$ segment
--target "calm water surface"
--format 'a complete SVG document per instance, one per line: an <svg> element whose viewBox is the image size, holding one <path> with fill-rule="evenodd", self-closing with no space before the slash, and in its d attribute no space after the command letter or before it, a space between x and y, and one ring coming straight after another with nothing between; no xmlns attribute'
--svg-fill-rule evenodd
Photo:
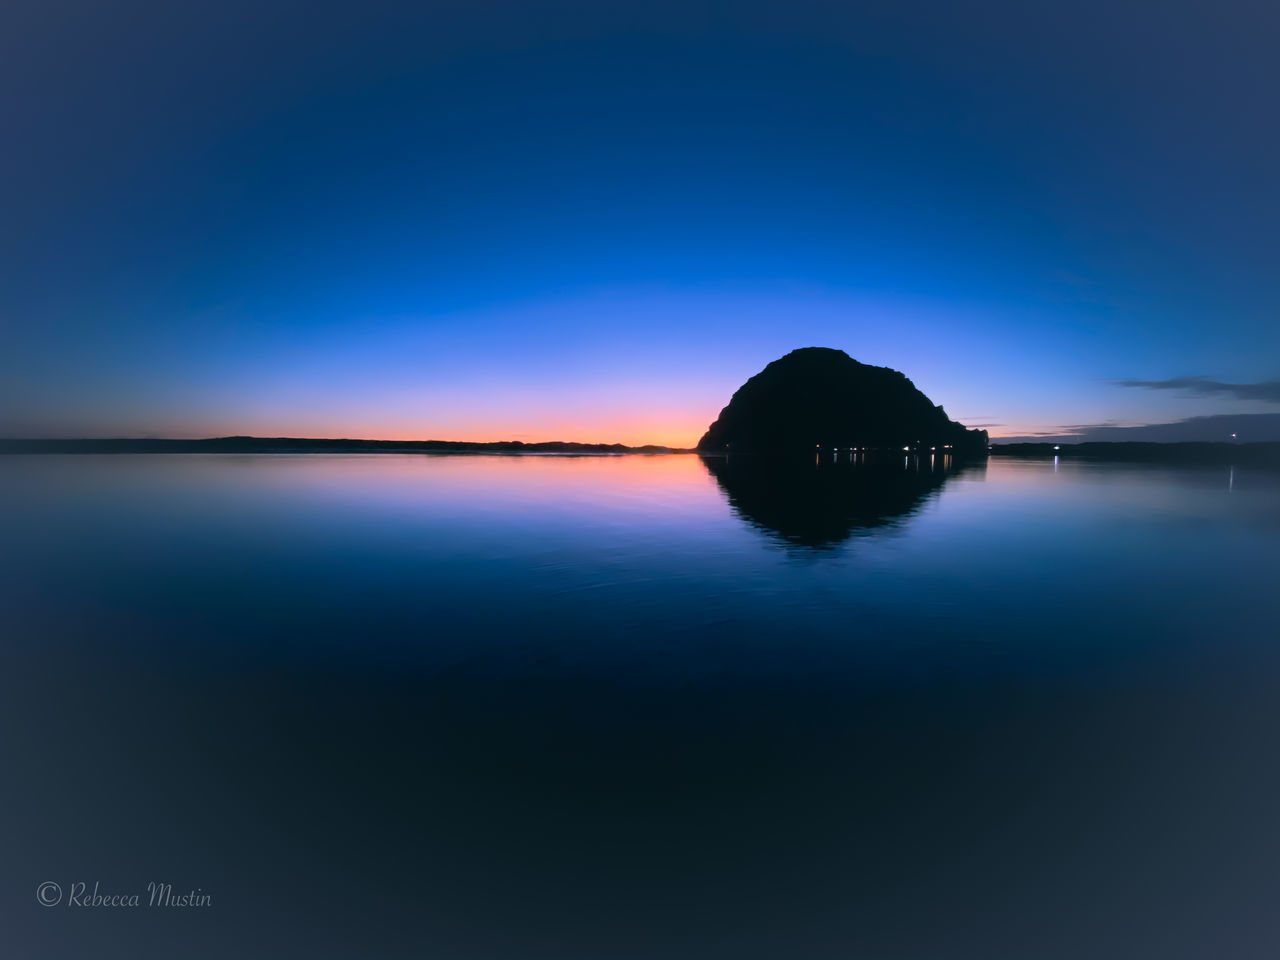
<svg viewBox="0 0 1280 960"><path fill-rule="evenodd" d="M157 456L0 457L0 761L4 774L0 953L16 957L832 958L999 957L1274 957L1280 950L1280 580L1280 477L1266 472L996 460L960 472L920 463L760 465L693 457ZM212 896L206 909L41 907L34 894L44 880L145 897L149 880Z"/></svg>

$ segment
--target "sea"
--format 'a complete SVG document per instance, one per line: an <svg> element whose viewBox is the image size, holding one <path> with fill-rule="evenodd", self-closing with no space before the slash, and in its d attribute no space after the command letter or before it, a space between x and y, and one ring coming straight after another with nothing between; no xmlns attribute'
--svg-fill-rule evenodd
<svg viewBox="0 0 1280 960"><path fill-rule="evenodd" d="M966 465L937 454L871 455L841 451L791 461L682 454L644 456L320 454L6 455L0 463L0 955L17 958L438 958L442 960L809 958L1274 958L1280 943L1280 474L1242 466L1185 467L997 457Z"/></svg>

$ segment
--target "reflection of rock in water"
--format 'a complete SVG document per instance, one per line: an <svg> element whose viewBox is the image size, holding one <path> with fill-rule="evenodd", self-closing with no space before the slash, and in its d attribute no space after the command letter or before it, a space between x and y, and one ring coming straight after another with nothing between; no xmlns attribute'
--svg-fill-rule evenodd
<svg viewBox="0 0 1280 960"><path fill-rule="evenodd" d="M703 456L701 461L716 480L738 515L749 523L792 544L819 549L831 549L858 531L891 525L913 514L958 468L949 457L913 456L869 461L844 452L832 461L830 455L809 459L742 455L722 457ZM985 469L984 462L969 466L968 471Z"/></svg>

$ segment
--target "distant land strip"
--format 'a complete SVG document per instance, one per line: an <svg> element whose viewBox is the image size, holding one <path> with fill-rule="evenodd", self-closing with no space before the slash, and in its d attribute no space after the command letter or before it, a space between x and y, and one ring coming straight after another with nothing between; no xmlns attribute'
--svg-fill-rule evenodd
<svg viewBox="0 0 1280 960"><path fill-rule="evenodd" d="M498 453L507 454L650 455L695 453L694 449L654 445L630 446L622 444L586 443L560 441L537 442L507 441L481 442L431 440L386 440L233 436L202 439L148 439L126 438L94 439L0 439L0 454L39 453L89 454L96 453ZM1000 443L994 440L989 451L992 456L1035 459L1057 457L1074 459L1160 463L1261 465L1280 468L1280 442L1229 443L1213 442L1089 442L1072 444L1034 443Z"/></svg>
<svg viewBox="0 0 1280 960"><path fill-rule="evenodd" d="M558 441L527 443L520 441L477 442L426 440L420 441L232 436L203 439L0 439L0 453L367 453L390 452L413 453L478 453L647 454L692 453L690 449L654 445L630 446L621 444L583 443Z"/></svg>
<svg viewBox="0 0 1280 960"><path fill-rule="evenodd" d="M1227 443L1223 442L1088 442L1072 444L1034 443L1017 443L1001 444L996 441L990 447L989 455L1037 459L1054 457L1090 460L1166 463L1242 465L1280 467L1280 442Z"/></svg>

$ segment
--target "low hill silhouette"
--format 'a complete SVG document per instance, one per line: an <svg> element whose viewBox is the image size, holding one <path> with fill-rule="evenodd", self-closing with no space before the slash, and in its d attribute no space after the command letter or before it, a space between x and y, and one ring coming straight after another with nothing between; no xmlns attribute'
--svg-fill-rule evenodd
<svg viewBox="0 0 1280 960"><path fill-rule="evenodd" d="M234 436L202 439L0 439L0 453L379 453L470 453L653 454L690 452L671 447L654 445L628 446L621 444L585 443L560 441L538 442L507 441L479 442L427 440L374 440L339 438L306 438Z"/></svg>
<svg viewBox="0 0 1280 960"><path fill-rule="evenodd" d="M984 455L988 439L985 430L970 430L948 418L942 407L933 404L903 373L889 368L862 364L839 349L809 347L795 350L772 362L741 386L698 443L699 452L718 452L783 454L811 451L816 447L898 449L905 447L950 447L959 455Z"/></svg>
<svg viewBox="0 0 1280 960"><path fill-rule="evenodd" d="M1232 464L1280 468L1280 442L1252 443L1217 443L1195 442L1164 443L1154 442L1132 442L1040 443L1010 443L997 441L991 448L991 455L1037 459L1049 458L1180 464L1228 465Z"/></svg>

